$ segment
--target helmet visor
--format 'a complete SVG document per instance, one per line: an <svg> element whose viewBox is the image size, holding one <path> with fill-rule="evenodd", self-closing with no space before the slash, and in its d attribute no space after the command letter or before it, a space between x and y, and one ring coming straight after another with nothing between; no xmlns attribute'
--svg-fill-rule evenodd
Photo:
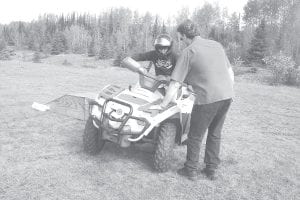
<svg viewBox="0 0 300 200"><path fill-rule="evenodd" d="M156 45L160 46L164 46L167 47L171 46L171 42L165 38L157 38L154 43L155 47Z"/></svg>

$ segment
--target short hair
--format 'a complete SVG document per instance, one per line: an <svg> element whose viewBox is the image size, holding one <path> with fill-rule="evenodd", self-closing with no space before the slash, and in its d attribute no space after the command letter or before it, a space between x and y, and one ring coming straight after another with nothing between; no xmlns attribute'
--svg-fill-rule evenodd
<svg viewBox="0 0 300 200"><path fill-rule="evenodd" d="M197 26L189 19L187 19L181 23L177 28L177 32L182 33L180 34L185 34L187 38L192 39L196 36L200 35L199 34Z"/></svg>

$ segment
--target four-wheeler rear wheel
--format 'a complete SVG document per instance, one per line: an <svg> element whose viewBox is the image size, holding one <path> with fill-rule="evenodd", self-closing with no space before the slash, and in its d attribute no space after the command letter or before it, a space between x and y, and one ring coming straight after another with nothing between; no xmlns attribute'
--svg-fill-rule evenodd
<svg viewBox="0 0 300 200"><path fill-rule="evenodd" d="M101 130L102 129L99 129L94 126L92 117L90 116L87 121L86 123L84 132L83 137L83 145L84 151L88 153L88 154L95 155L99 153L102 149L105 143L105 140L102 139Z"/></svg>

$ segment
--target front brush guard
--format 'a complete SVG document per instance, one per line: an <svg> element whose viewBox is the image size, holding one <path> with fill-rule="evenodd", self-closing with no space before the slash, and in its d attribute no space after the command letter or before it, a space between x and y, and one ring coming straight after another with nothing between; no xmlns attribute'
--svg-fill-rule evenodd
<svg viewBox="0 0 300 200"><path fill-rule="evenodd" d="M96 105L102 107L102 109L101 115L99 120L96 118L94 118L95 121L98 126L110 132L112 132L119 135L121 134L124 135L136 135L138 136L142 134L148 129L150 125L149 121L145 118L141 118L133 116L132 117L133 110L132 106L129 104L115 99L109 98L110 99L106 99L103 105L104 106L102 106L96 101L92 101L89 103L90 107L90 108L94 105ZM111 115L112 112L108 113L104 112L106 111L106 107L108 103L109 102L114 102L118 104L120 104L129 108L129 113L124 113L124 115L122 118L118 119L113 118ZM122 131L129 119L134 119L139 121L143 121L145 124L144 128L138 133L130 133ZM105 118L106 118L112 121L121 122L121 124L117 130L109 127L107 126L105 126L104 122Z"/></svg>

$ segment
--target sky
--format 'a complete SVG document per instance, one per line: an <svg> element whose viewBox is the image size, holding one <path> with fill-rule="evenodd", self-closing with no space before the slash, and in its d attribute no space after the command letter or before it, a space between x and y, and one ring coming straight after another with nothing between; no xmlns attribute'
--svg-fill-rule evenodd
<svg viewBox="0 0 300 200"><path fill-rule="evenodd" d="M13 21L22 21L29 22L38 18L39 15L45 13L60 14L62 13L67 14L74 11L80 13L98 14L112 7L125 7L134 11L136 10L140 13L150 12L154 15L158 14L160 16L164 19L172 17L183 7L189 8L191 12L196 8L202 6L205 1L211 3L218 3L222 7L227 7L229 13L236 12L243 13L243 8L247 1L248 0L145 0L147 1L139 0L1 0L0 13L0 24L7 24Z"/></svg>

